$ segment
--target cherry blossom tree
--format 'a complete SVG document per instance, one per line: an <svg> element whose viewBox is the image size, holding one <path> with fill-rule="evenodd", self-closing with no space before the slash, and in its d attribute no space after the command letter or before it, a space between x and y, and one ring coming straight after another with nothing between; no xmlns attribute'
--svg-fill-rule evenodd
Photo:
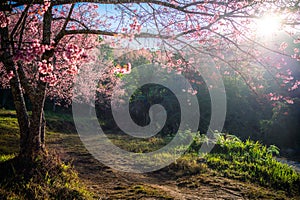
<svg viewBox="0 0 300 200"><path fill-rule="evenodd" d="M45 123L43 111L46 95L69 99L72 95L71 88L73 80L83 63L94 58L88 52L104 41L112 47L124 48L147 41L156 47L155 62L160 62L164 67L177 70L193 80L191 60L186 60L182 49L186 48L209 55L214 59L220 70L225 75L232 75L239 76L256 93L260 93L271 100L293 103L292 99L287 92L296 90L300 84L292 75L292 71L286 65L286 58L300 59L298 43L300 43L299 30L300 17L299 2L295 0L285 1L241 0L229 0L225 1L217 0L177 0L167 1L145 0L40 0L33 1L16 0L1 2L0 14L1 58L0 70L2 85L11 88L15 104L20 131L20 157L30 159L46 152L44 139ZM286 88L286 94L277 94L272 91L264 91L264 72L268 72L273 81L277 83L279 87ZM294 47L293 52L287 52L288 43L280 38L282 34L292 38ZM28 94L32 107L32 115L28 114L24 99L24 94ZM277 28L268 35L262 29L269 29ZM268 40L272 38L275 43ZM153 57L148 59L154 61Z"/></svg>

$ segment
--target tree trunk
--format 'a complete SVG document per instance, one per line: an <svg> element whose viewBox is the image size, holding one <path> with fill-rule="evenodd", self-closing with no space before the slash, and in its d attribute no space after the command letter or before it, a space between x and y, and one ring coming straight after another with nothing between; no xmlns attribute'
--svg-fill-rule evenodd
<svg viewBox="0 0 300 200"><path fill-rule="evenodd" d="M32 113L29 117L24 98L21 85L19 79L18 73L15 71L15 77L11 79L10 83L17 115L20 131L20 149L19 156L25 159L32 160L37 156L45 153L45 125L46 125L43 112L45 97L45 92L43 91L34 97L29 99L34 99L34 101L31 101L32 105Z"/></svg>
<svg viewBox="0 0 300 200"><path fill-rule="evenodd" d="M38 156L46 153L45 146L45 128L46 124L43 111L44 107L47 84L39 80L38 79L36 85L31 83L27 78L25 74L26 74L23 68L23 63L19 60L16 64L13 59L13 56L15 52L14 41L11 42L8 27L0 27L0 34L1 38L0 42L2 51L1 50L0 58L8 74L12 71L14 75L10 81L10 85L12 92L20 130L20 148L19 157L33 162ZM52 16L51 5L44 14L43 27L43 36L42 43L50 45ZM32 107L32 114L29 115L26 107L26 103L24 99L24 93L28 94ZM42 60L49 60L49 58L53 56L54 52L53 50L46 50L42 56Z"/></svg>
<svg viewBox="0 0 300 200"><path fill-rule="evenodd" d="M12 52L9 43L8 35L8 31L7 27L3 28L0 28L1 38L1 45L4 50L1 56L1 60L3 63L7 73L13 71L14 75L10 81L10 85L12 92L14 102L19 126L20 132L20 145L19 158L25 159L29 161L33 161L40 155L45 154L45 141L44 137L45 131L45 124L43 111L45 99L46 84L41 82L35 89L27 87L28 82L27 81L22 73L21 64L17 69L15 64L12 58ZM28 113L23 93L23 91L30 95L30 100L32 104L32 113L30 117Z"/></svg>
<svg viewBox="0 0 300 200"><path fill-rule="evenodd" d="M39 82L34 90L34 92L29 93L29 98L31 102L32 106L32 113L30 117L29 118L29 131L27 135L27 140L22 140L22 138L20 142L24 147L24 151L20 151L20 156L22 157L31 158L35 158L40 155L46 153L45 146L45 125L46 125L44 117L44 108L46 89L46 84L42 82Z"/></svg>
<svg viewBox="0 0 300 200"><path fill-rule="evenodd" d="M32 106L32 114L29 116L27 113L25 101L24 99L20 82L18 80L17 84L11 84L11 87L14 99L20 131L20 149L19 156L25 159L32 160L38 156L45 153L45 125L46 125L43 111L45 99L45 91L35 92L38 94L30 98ZM19 79L16 73L14 80L10 81L12 82Z"/></svg>
<svg viewBox="0 0 300 200"><path fill-rule="evenodd" d="M40 133L41 137L41 144L43 149L45 149L45 140L46 126L46 122L44 112L43 113L42 118L41 131L41 135Z"/></svg>
<svg viewBox="0 0 300 200"><path fill-rule="evenodd" d="M28 113L26 107L25 100L22 91L21 85L18 79L18 77L16 74L15 77L11 79L10 83L13 97L16 111L18 121L20 132L20 155L21 153L26 151L26 145L28 140L29 130L30 125Z"/></svg>

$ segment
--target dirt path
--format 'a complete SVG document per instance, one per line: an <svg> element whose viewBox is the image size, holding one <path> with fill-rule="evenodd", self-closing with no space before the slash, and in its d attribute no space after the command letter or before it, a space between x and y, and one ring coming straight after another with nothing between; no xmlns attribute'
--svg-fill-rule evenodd
<svg viewBox="0 0 300 200"><path fill-rule="evenodd" d="M79 176L89 190L95 194L94 199L150 199L192 199L210 200L219 199L279 199L290 199L277 192L253 185L249 183L244 183L218 176L213 173L208 173L191 176L185 176L177 178L166 170L144 174L139 174L120 172L109 168L105 166L91 156L80 143L79 139L72 135L67 136L69 137L56 138L50 142L50 146L57 151L62 160L72 163L79 174Z"/></svg>

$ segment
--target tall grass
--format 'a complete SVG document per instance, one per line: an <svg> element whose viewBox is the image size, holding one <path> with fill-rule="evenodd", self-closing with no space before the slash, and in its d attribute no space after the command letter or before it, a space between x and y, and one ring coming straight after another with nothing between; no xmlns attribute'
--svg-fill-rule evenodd
<svg viewBox="0 0 300 200"><path fill-rule="evenodd" d="M295 171L292 167L286 164L278 162L273 156L279 154L279 150L276 146L272 145L268 147L257 141L247 140L243 142L235 136L221 133L216 133L217 142L213 151L205 156L208 166L218 171L226 177L238 179L244 181L255 182L263 186L271 187L275 189L284 190L292 194L300 194L300 174Z"/></svg>

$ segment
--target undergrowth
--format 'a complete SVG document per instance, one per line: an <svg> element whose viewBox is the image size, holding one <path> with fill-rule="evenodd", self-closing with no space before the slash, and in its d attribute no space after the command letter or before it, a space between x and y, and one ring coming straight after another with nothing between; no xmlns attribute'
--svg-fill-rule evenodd
<svg viewBox="0 0 300 200"><path fill-rule="evenodd" d="M300 195L300 174L294 170L291 166L277 161L273 156L279 154L279 150L276 146L272 145L268 147L257 141L246 140L244 142L235 136L221 133L216 133L216 137L217 141L213 151L205 156L206 162L209 167L220 172L223 176L249 182L254 182L266 187L270 187L277 190L283 190L292 195Z"/></svg>
<svg viewBox="0 0 300 200"><path fill-rule="evenodd" d="M50 199L92 199L90 194L80 183L77 174L70 165L67 165L59 161L56 156L48 155L48 156L38 159L34 162L28 162L23 160L18 157L8 156L1 156L3 162L0 162L0 199Z"/></svg>
<svg viewBox="0 0 300 200"><path fill-rule="evenodd" d="M20 200L25 199L89 199L91 195L80 183L76 171L74 171L72 166L62 163L57 157L52 154L50 154L37 160L33 163L20 159L17 155L19 148L19 136L18 132L19 130L15 111L5 110L1 109L0 112L0 199L16 199ZM53 115L48 115L48 118L54 122L60 120ZM53 126L58 127L53 122Z"/></svg>

